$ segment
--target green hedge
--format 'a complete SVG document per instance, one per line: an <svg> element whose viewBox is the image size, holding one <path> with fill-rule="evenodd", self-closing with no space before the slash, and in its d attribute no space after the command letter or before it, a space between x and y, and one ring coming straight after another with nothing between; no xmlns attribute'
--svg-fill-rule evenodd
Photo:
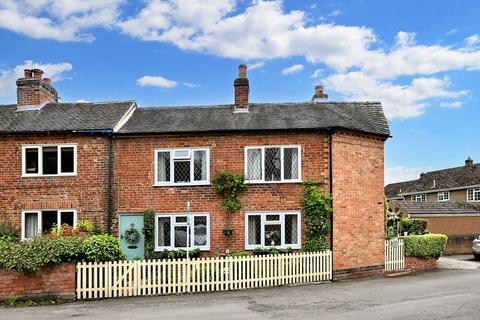
<svg viewBox="0 0 480 320"><path fill-rule="evenodd" d="M19 271L32 271L37 270L46 265L50 265L59 264L65 262L96 261L119 260L124 259L118 238L106 235L88 237L84 236L70 236L66 237L46 236L40 236L30 240L22 242L12 241L0 241L0 268L15 269Z"/></svg>
<svg viewBox="0 0 480 320"><path fill-rule="evenodd" d="M447 235L441 234L429 234L427 235L415 235L400 237L404 241L405 249L405 255L420 258L426 259L431 258L439 258L442 254L445 247L448 239Z"/></svg>

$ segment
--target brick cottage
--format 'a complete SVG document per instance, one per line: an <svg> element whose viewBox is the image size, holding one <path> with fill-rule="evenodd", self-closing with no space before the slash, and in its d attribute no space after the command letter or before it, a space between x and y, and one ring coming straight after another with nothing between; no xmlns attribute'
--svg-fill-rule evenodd
<svg viewBox="0 0 480 320"><path fill-rule="evenodd" d="M325 190L333 194L333 225L331 236L334 269L337 275L353 273L382 273L384 263L384 222L383 202L384 142L389 136L388 125L379 102L330 102L319 85L311 101L299 103L250 103L246 66L240 65L238 78L234 81L235 101L230 105L140 108L133 101L98 103L59 103L56 91L40 70L25 70L25 76L17 81L18 104L0 106L0 219L14 222L25 239L47 231L55 224L67 223L75 226L78 220L91 220L101 225L104 230L122 236L127 228L143 228L142 212L151 207L155 213L155 250L184 248L188 241L207 255L221 255L227 252L274 246L301 249L304 229L300 201L303 191L302 182L309 178L324 182ZM219 172L245 173L248 188L241 196L242 210L232 216L233 237L229 242L222 232L227 223L225 213L219 206L222 200L213 190L211 180ZM193 231L187 241L185 216L187 200L191 205ZM130 257L141 256L143 247L125 245L124 249Z"/></svg>

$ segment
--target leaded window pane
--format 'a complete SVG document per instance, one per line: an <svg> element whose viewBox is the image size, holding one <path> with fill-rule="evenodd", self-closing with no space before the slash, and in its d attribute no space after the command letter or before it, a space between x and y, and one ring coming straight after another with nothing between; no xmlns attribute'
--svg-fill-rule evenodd
<svg viewBox="0 0 480 320"><path fill-rule="evenodd" d="M285 148L284 151L284 179L289 180L294 179L298 179L298 148Z"/></svg>
<svg viewBox="0 0 480 320"><path fill-rule="evenodd" d="M255 181L256 180L261 180L262 178L262 156L261 149L247 149L247 180Z"/></svg>
<svg viewBox="0 0 480 320"><path fill-rule="evenodd" d="M296 215L285 215L285 243L286 245L293 244L298 244L298 216Z"/></svg>
<svg viewBox="0 0 480 320"><path fill-rule="evenodd" d="M202 151L194 151L194 181L203 181L207 180L207 155L205 150L200 150Z"/></svg>
<svg viewBox="0 0 480 320"><path fill-rule="evenodd" d="M29 148L25 149L25 157L26 155L25 164L25 170L27 174L30 174L39 173L38 158L38 149L36 148Z"/></svg>
<svg viewBox="0 0 480 320"><path fill-rule="evenodd" d="M248 217L248 244L251 245L261 245L261 216L257 215L251 215L249 216Z"/></svg>
<svg viewBox="0 0 480 320"><path fill-rule="evenodd" d="M171 245L171 222L170 217L158 217L158 246L163 246L167 247Z"/></svg>
<svg viewBox="0 0 480 320"><path fill-rule="evenodd" d="M166 151L168 152L158 152L157 167L157 178L159 182L170 182L170 152Z"/></svg>
<svg viewBox="0 0 480 320"><path fill-rule="evenodd" d="M175 226L174 229L174 247L178 248L182 248L187 247L187 226Z"/></svg>
<svg viewBox="0 0 480 320"><path fill-rule="evenodd" d="M64 173L73 173L74 171L74 148L72 147L63 147L59 150L61 150L61 172Z"/></svg>
<svg viewBox="0 0 480 320"><path fill-rule="evenodd" d="M265 181L281 181L281 155L280 148L265 148Z"/></svg>
<svg viewBox="0 0 480 320"><path fill-rule="evenodd" d="M43 169L43 174L57 174L58 172L58 160L57 147L43 147L42 151Z"/></svg>
<svg viewBox="0 0 480 320"><path fill-rule="evenodd" d="M174 164L174 182L177 183L189 183L190 181L190 161L188 160L186 161L175 161Z"/></svg>
<svg viewBox="0 0 480 320"><path fill-rule="evenodd" d="M194 245L197 246L205 246L207 243L207 217L205 216L198 216L194 217Z"/></svg>
<svg viewBox="0 0 480 320"><path fill-rule="evenodd" d="M271 225L266 224L268 225L265 225L265 246L280 246L281 244L281 227L283 227L279 224Z"/></svg>

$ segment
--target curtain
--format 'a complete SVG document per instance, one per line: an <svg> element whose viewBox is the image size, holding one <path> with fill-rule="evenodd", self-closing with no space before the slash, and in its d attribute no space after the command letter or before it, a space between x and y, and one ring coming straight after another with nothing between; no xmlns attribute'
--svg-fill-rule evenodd
<svg viewBox="0 0 480 320"><path fill-rule="evenodd" d="M26 212L25 215L25 238L32 238L38 234L38 213L34 212Z"/></svg>
<svg viewBox="0 0 480 320"><path fill-rule="evenodd" d="M157 167L158 173L158 181L163 182L168 182L170 179L170 153L168 152L159 152L158 155L158 169Z"/></svg>
<svg viewBox="0 0 480 320"><path fill-rule="evenodd" d="M261 153L261 149L248 149L247 154L247 180L261 180L262 178L262 174Z"/></svg>

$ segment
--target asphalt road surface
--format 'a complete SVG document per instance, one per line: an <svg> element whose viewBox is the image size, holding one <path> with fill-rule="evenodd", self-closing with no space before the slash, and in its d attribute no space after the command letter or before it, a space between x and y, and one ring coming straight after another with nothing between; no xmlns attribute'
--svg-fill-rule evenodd
<svg viewBox="0 0 480 320"><path fill-rule="evenodd" d="M0 307L0 320L20 319L24 320L83 319L109 319L113 320L156 319L193 319L198 320L233 319L346 319L350 320L365 319L371 320L380 319L480 319L480 269L460 270L441 270L393 278L374 278L352 281L271 288L215 293L111 299L75 302L61 305L13 308Z"/></svg>

